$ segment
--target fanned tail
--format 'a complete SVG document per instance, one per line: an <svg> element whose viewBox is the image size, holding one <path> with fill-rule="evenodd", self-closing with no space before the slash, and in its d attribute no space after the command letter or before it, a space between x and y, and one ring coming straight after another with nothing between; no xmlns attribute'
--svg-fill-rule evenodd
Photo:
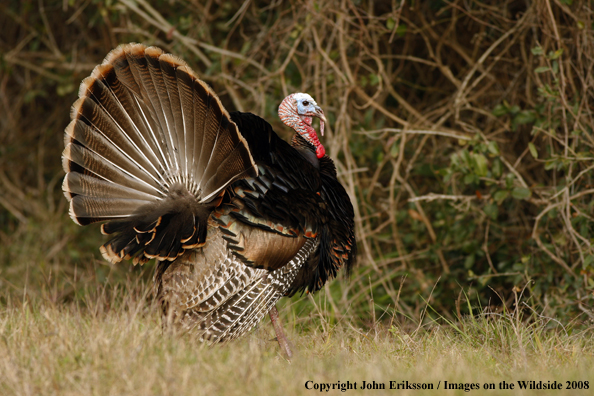
<svg viewBox="0 0 594 396"><path fill-rule="evenodd" d="M200 246L205 241L207 219L212 208L218 204L226 186L239 178L257 175L257 169L246 142L215 94L183 61L156 48L137 44L127 44L114 49L81 85L78 99L73 105L70 123L65 130L65 149L63 153L63 166L66 173L62 189L70 202L70 215L75 222L82 225L103 221L102 232L116 236L100 248L104 257L113 262L134 258L134 263L144 263L150 259L173 260L188 249Z"/></svg>

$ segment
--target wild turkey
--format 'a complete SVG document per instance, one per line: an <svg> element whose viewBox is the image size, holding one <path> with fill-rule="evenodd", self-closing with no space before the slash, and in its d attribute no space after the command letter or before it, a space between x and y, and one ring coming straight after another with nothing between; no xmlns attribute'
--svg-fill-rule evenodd
<svg viewBox="0 0 594 396"><path fill-rule="evenodd" d="M70 204L70 216L79 225L103 221L101 232L113 237L100 248L104 258L115 263L127 258L139 265L156 258L155 287L163 308L163 319L212 342L235 339L253 327L269 312L282 347L290 354L277 319L276 301L283 296L305 291L316 292L344 266L350 269L355 257L353 207L337 176L333 161L327 156L312 126L312 117L319 117L322 135L325 119L323 111L308 94L296 93L286 97L278 108L282 121L296 132L290 144L279 138L267 121L251 113L227 112L214 92L181 60L157 48L128 43L113 50L81 85L78 99L73 105L70 124L66 127L63 166L66 174L62 187Z"/></svg>

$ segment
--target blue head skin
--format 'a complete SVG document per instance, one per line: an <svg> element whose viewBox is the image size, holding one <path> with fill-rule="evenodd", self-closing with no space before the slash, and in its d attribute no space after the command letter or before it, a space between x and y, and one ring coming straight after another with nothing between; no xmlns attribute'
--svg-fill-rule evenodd
<svg viewBox="0 0 594 396"><path fill-rule="evenodd" d="M312 121L312 117L318 117L320 120L320 132L323 137L324 133L324 125L326 121L323 110L318 106L316 102L309 94L305 93L297 93L293 94L293 100L295 100L297 108L297 112L300 117L307 125L311 126Z"/></svg>
<svg viewBox="0 0 594 396"><path fill-rule="evenodd" d="M317 134L312 125L312 117L316 117L320 119L320 132L323 136L324 126L326 119L322 110L311 96L305 93L296 93L288 96L283 100L279 107L279 116L284 123L309 142L316 148L316 156L321 159L325 154L325 149L318 139Z"/></svg>

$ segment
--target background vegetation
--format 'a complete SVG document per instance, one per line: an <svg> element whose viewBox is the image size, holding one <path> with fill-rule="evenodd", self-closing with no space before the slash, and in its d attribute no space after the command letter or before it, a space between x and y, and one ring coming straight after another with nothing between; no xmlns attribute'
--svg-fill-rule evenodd
<svg viewBox="0 0 594 396"><path fill-rule="evenodd" d="M122 301L121 288L148 302L152 267L106 266L97 251L103 240L97 227L78 228L68 219L66 202L60 190L62 137L80 81L119 43L138 42L156 45L185 59L216 91L227 108L253 112L267 118L281 135L289 136L276 115L277 106L288 92L309 92L321 104L330 120L324 140L328 154L336 160L340 178L355 204L359 257L354 274L334 282L318 295L286 301L283 314L297 330L327 333L341 322L366 333L383 329L418 331L436 321L456 326L465 314L514 314L546 329L591 329L594 316L594 200L594 6L586 0L500 1L396 1L332 0L325 1L109 0L8 0L0 4L0 271L0 299L7 311L40 302L101 313Z"/></svg>

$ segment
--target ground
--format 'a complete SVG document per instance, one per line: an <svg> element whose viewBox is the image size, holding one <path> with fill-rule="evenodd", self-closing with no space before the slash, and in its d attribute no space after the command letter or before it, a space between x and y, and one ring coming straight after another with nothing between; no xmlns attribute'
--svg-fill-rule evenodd
<svg viewBox="0 0 594 396"><path fill-rule="evenodd" d="M54 304L51 297L19 300L10 296L0 308L0 388L3 394L26 395L106 395L127 394L150 395L292 395L325 392L327 386L358 386L346 391L357 394L363 385L381 387L386 389L364 390L361 394L393 394L442 395L446 386L462 389L446 391L452 395L469 393L522 395L527 394L591 394L594 383L594 343L591 329L577 331L545 318L527 321L511 313L481 314L452 321L445 319L419 326L411 322L389 324L384 321L364 328L345 318L330 323L316 314L296 316L297 307L304 304L317 305L323 298L322 292L315 301L306 299L285 301L280 310L297 355L289 362L281 355L268 320L263 321L257 329L242 339L223 345L207 346L187 334L180 334L162 329L157 308L151 301L149 289L141 284L133 289L101 287L70 303ZM518 381L535 381L550 386L555 381L562 386L562 390L519 390ZM515 386L514 390L501 390L502 381ZM405 389L408 387L434 387L426 390ZM490 385L496 389L485 391L482 387ZM338 394L340 389L330 389L328 393ZM568 390L570 384L583 390Z"/></svg>

